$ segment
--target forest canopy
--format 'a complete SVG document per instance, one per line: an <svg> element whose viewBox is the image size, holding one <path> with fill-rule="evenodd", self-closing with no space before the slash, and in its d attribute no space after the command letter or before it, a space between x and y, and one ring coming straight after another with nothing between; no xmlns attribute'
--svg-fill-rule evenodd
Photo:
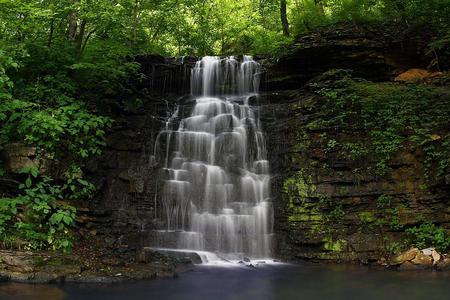
<svg viewBox="0 0 450 300"><path fill-rule="evenodd" d="M0 34L2 41L2 47L9 43L37 48L60 49L65 53L71 48L78 59L82 56L91 57L105 55L109 56L142 53L156 53L164 55L222 55L239 53L262 54L272 54L278 52L280 47L289 43L292 36L315 28L343 21L360 22L399 22L410 26L414 24L425 24L439 29L448 28L450 21L450 0L257 0L101 0L64 0L60 1L48 0L37 1L23 0L1 0L0 5L1 16L0 23ZM72 45L67 45L67 40L72 41Z"/></svg>

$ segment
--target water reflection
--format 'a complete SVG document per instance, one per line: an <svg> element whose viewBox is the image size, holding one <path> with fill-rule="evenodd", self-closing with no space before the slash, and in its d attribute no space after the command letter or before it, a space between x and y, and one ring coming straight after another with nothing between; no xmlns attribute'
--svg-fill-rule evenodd
<svg viewBox="0 0 450 300"><path fill-rule="evenodd" d="M11 283L4 283L0 285L0 299L5 299L11 300L15 299L26 300L60 300L68 298L66 294L62 289L55 285L35 284Z"/></svg>
<svg viewBox="0 0 450 300"><path fill-rule="evenodd" d="M182 274L178 279L165 279L124 284L106 285L84 285L66 284L59 287L50 285L46 286L6 284L0 287L0 299L14 300L19 299L61 299L106 300L125 299L129 300L152 299L188 300L192 299L235 300L269 299L280 300L299 299L303 300L330 299L362 299L367 300L376 299L415 300L421 299L434 300L449 299L447 291L450 277L448 273L427 271L419 272L402 272L379 270L355 266L281 265L265 265L261 264L255 268L244 267L236 268L225 268L205 266L199 266L187 273Z"/></svg>

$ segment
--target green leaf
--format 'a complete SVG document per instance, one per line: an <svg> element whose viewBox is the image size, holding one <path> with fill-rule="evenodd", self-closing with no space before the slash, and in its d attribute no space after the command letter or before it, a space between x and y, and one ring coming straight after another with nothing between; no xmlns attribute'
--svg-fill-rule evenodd
<svg viewBox="0 0 450 300"><path fill-rule="evenodd" d="M28 188L30 188L32 184L32 181L30 177L28 177L25 182L25 186Z"/></svg>

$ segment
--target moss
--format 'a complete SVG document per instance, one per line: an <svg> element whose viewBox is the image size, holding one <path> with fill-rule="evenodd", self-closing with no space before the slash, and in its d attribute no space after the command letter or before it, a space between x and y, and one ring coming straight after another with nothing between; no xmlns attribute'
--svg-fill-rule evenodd
<svg viewBox="0 0 450 300"><path fill-rule="evenodd" d="M339 239L335 241L330 237L328 237L323 239L324 245L323 244L323 249L327 251L338 252L340 252L344 250L344 249L347 245L347 241L342 239Z"/></svg>
<svg viewBox="0 0 450 300"><path fill-rule="evenodd" d="M377 220L373 212L369 211L363 211L365 212L360 212L358 215L360 221L364 224L373 223Z"/></svg>
<svg viewBox="0 0 450 300"><path fill-rule="evenodd" d="M314 221L318 222L319 221L323 221L324 219L323 215L319 213L314 209L308 209L304 207L295 207L293 208L293 212L290 216L289 214L288 220L291 222L301 222Z"/></svg>
<svg viewBox="0 0 450 300"><path fill-rule="evenodd" d="M293 176L285 180L283 187L285 192L288 196L289 202L289 208L296 208L295 202L298 200L302 202L303 201L315 195L317 188L312 182L312 175L306 176L304 175L304 171L300 170Z"/></svg>
<svg viewBox="0 0 450 300"><path fill-rule="evenodd" d="M324 219L322 214L319 212L318 205L313 203L308 203L309 198L318 196L316 194L317 187L312 182L312 176L305 176L303 170L299 171L293 176L285 180L284 185L284 191L288 198L288 206L291 212L291 213L288 217L289 222L321 221Z"/></svg>
<svg viewBox="0 0 450 300"><path fill-rule="evenodd" d="M295 151L301 152L305 151L309 148L311 144L311 140L309 134L302 129L296 131L296 135L295 138L296 142L293 149Z"/></svg>
<svg viewBox="0 0 450 300"><path fill-rule="evenodd" d="M46 264L45 261L45 259L41 256L34 256L33 259L34 265L37 266L42 266Z"/></svg>

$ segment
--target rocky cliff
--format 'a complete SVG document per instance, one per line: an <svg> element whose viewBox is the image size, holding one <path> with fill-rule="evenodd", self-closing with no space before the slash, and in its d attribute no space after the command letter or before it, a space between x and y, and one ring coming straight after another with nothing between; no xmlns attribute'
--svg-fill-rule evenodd
<svg viewBox="0 0 450 300"><path fill-rule="evenodd" d="M298 90L278 92L263 96L262 121L266 129L273 177L272 192L276 215L277 252L282 258L293 259L339 260L348 261L375 261L408 246L408 230L425 222L437 224L448 231L450 226L448 167L444 168L442 174L436 175L437 163L447 164L448 156L446 151L441 162L438 157L428 158L422 147L410 141L411 132L400 132L401 145L396 145L395 136L390 140L379 140L358 122L358 117L339 123L329 122L335 116L346 118L343 114L364 114L361 110L351 111L349 107L339 111L327 101L323 93L324 89L333 92L343 87L336 86L343 83L337 79L326 80L322 78ZM439 128L436 124L434 140L431 133L428 146L437 148L444 152L440 147L447 147L448 128ZM401 85L388 86L369 82L362 83L380 91L388 88L393 92L402 92ZM450 99L447 91L439 90L438 101L445 101L448 106ZM388 157L383 157L378 151L391 151ZM383 150L375 147L384 142Z"/></svg>
<svg viewBox="0 0 450 300"><path fill-rule="evenodd" d="M394 35L380 34L379 29L369 27L357 28L345 26L333 30L323 31L300 37L290 53L276 62L263 62L268 72L265 88L259 99L262 123L266 133L272 172L272 192L275 209L276 256L289 260L302 259L356 261L374 261L398 251L408 245L408 228L416 228L426 221L448 231L450 226L448 167L444 166L438 175L434 170L439 163L445 164L445 158L428 158L425 148L411 141L415 128L403 128L390 142L389 137L383 137L378 141L357 116L366 113L359 107L345 105L339 108L330 104L344 93L353 93L351 97L367 99L381 93L389 99L389 93L404 95L399 101L425 96L431 98L426 104L449 103L448 90L444 85L449 81L442 75L433 86L383 83L391 80L399 73L413 67L426 67L428 59L424 53L424 39L410 38L407 33ZM136 109L118 113L114 127L107 140L107 150L101 159L93 163L91 174L97 185L99 192L95 202L89 203L88 215L95 216L84 223L91 233L103 236L110 245L125 244L139 246L145 245L149 239L148 231L161 225L157 219L159 202L158 186L161 175L151 160L157 133L164 127L174 108L188 88L186 84L193 59L169 60L158 57L140 57L147 79L137 87L143 101ZM428 127L416 124L421 129L426 127L430 145L445 156L449 128L441 121ZM444 108L441 115L435 110L427 111L427 119L450 117ZM404 87L432 89L426 92L405 91ZM380 115L394 107L373 107ZM376 126L388 126L380 131L392 129L390 122ZM335 119L343 117L345 121L336 124ZM378 150L376 142L386 143ZM415 108L408 113L421 113ZM417 106L417 101L406 105ZM377 98L373 104L385 98ZM390 152L384 157L382 151ZM340 68L345 70L326 71Z"/></svg>
<svg viewBox="0 0 450 300"><path fill-rule="evenodd" d="M277 61L261 60L268 73L258 102L271 165L273 202L275 209L276 256L288 260L306 259L371 262L399 251L418 240L414 230L428 230L429 235L446 234L450 228L449 129L448 125L450 101L447 75L441 73L424 83L391 83L392 79L399 73L413 67L425 68L431 60L425 53L425 38L431 38L425 30L419 35L407 33L388 34L378 28L345 26L300 36L287 55ZM97 192L93 200L79 204L78 228L85 242L94 238L106 249L114 252L133 253L150 242L150 230L161 226L158 218L160 181L163 176L153 158L156 136L165 127L177 104L185 102L193 58L171 59L155 56L143 56L136 59L141 63L144 78L136 82L133 93L107 98L104 110L116 120L108 135L106 149L100 158L88 163L86 174L96 184ZM423 223L431 228L422 229ZM445 66L445 56L440 65Z"/></svg>

